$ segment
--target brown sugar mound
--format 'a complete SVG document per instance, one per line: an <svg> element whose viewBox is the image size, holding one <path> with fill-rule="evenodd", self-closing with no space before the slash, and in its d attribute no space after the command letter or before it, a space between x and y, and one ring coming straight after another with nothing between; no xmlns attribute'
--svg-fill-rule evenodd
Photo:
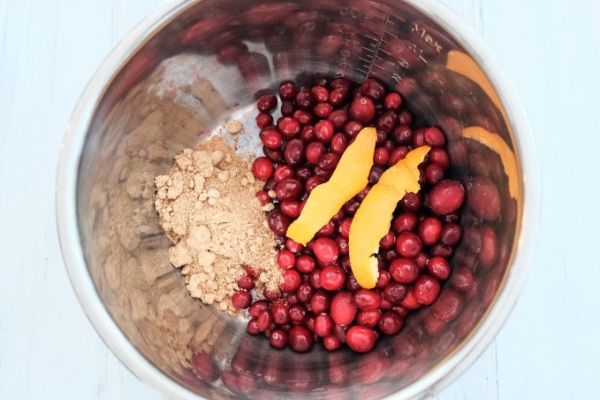
<svg viewBox="0 0 600 400"><path fill-rule="evenodd" d="M273 291L279 290L282 279L282 272L276 261L275 237L266 222L264 211L256 197L256 192L262 188L262 183L255 180L251 170L251 161L235 153L235 149L219 136L214 136L195 149L186 149L177 156L168 175L160 175L155 178L156 194L155 207L159 215L159 221L165 233L173 244L169 251L169 258L174 267L180 268L190 294L206 304L213 304L220 310L237 313L231 304L231 297L238 289L237 280L246 273L243 266L250 266L259 273L256 283L257 292L261 293L263 288Z"/></svg>

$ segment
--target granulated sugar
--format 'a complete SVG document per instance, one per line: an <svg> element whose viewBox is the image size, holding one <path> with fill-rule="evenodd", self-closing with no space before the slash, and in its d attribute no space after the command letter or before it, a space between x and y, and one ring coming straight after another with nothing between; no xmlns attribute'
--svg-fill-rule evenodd
<svg viewBox="0 0 600 400"><path fill-rule="evenodd" d="M231 297L238 289L237 280L245 274L244 264L260 272L256 280L257 292L261 293L263 288L273 291L278 290L282 279L282 271L275 261L277 252L274 237L266 222L265 214L255 194L262 188L262 183L255 180L251 170L251 161L236 154L234 148L219 136L215 136L195 149L186 149L176 157L169 175L161 175L154 178L157 191L155 204L161 226L173 244L169 251L170 262L186 276L185 281L190 294L208 304L213 304L219 309L235 314L235 310L231 304Z"/></svg>

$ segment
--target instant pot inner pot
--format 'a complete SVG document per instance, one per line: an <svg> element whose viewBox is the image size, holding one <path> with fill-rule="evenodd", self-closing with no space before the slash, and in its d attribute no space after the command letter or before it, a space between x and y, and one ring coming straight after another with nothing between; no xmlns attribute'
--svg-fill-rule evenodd
<svg viewBox="0 0 600 400"><path fill-rule="evenodd" d="M80 160L77 189L79 228L86 261L99 295L120 329L146 359L175 381L206 398L234 398L245 394L230 390L231 379L243 382L260 398L276 397L284 391L298 397L334 391L341 397L380 398L412 385L435 368L468 340L501 289L511 261L519 224L520 199L509 191L509 178L520 184L520 176L508 176L499 157L483 145L461 138L461 127L480 126L501 136L513 149L513 137L503 108L481 81L449 67L449 58L469 53L454 37L422 12L400 1L315 1L295 2L204 0L181 11L147 38L110 80L94 112ZM328 352L316 346L308 355L272 349L266 339L245 334L245 323L189 297L180 271L168 261L169 242L160 229L154 205L154 176L168 173L175 155L187 147L193 148L214 132L225 131L223 124L232 118L243 122L244 130L240 135L243 150L259 152L254 101L265 90L275 91L282 80L293 80L300 84L313 82L317 76L331 77L345 76L357 82L375 76L404 95L406 106L425 123L441 126L447 134L454 173L464 181L482 174L495 181L502 198L502 217L490 223L465 210L461 223L464 236L452 260L454 270L469 269L475 282L467 292L446 284L442 289L460 297L462 311L446 324L435 324L427 306L409 316L400 334L381 340L373 352L360 356L347 351ZM491 265L482 265L478 259L485 230L492 230L498 241L498 256ZM249 50L241 55L234 50L242 42Z"/></svg>

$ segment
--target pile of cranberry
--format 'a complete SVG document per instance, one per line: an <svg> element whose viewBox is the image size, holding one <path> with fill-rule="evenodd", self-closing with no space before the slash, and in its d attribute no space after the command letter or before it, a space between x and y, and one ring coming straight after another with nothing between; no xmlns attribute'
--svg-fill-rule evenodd
<svg viewBox="0 0 600 400"><path fill-rule="evenodd" d="M264 153L253 162L253 172L256 178L264 181L264 190L256 194L263 205L274 204L267 216L268 224L276 236L279 248L277 262L284 271L282 289L276 292L265 291L253 297L256 270L251 266L246 267L247 274L238 281L240 289L231 300L237 309L246 309L250 318L246 328L249 333L266 336L274 348L288 347L298 352L309 351L318 340L330 351L345 345L357 352L369 352L383 335L393 335L400 331L409 312L434 303L440 293L440 284L451 276L451 268L448 261L463 233L458 223L466 191L459 181L450 177L450 162L444 133L437 127L421 126L404 104L400 93L388 90L379 80L368 78L359 85L345 78L327 79L319 78L311 85L298 85L293 82L283 82L277 94L261 94L256 103L258 114L256 118ZM348 235L353 216L371 187L377 182L384 170L403 158L411 149L424 145L432 147L421 167L420 192L405 194L394 212L390 231L380 240L378 281L374 289L359 287L351 271L348 253ZM345 149L362 128L370 125L377 129L377 142L367 187L352 199L304 246L284 236L289 224L299 216L304 202L313 188L329 179ZM278 106L281 117L273 118ZM387 221L372 221L379 225Z"/></svg>

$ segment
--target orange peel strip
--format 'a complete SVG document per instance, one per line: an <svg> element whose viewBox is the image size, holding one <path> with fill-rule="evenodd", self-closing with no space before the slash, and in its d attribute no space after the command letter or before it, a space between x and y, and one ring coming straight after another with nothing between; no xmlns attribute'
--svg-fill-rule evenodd
<svg viewBox="0 0 600 400"><path fill-rule="evenodd" d="M508 185L511 196L516 199L520 199L521 189L518 178L519 177L517 161L513 152L505 141L497 134L490 132L483 128L478 126L463 128L462 134L464 138L471 139L476 141L484 145L498 154L504 167L505 172L508 177Z"/></svg>
<svg viewBox="0 0 600 400"><path fill-rule="evenodd" d="M341 156L337 166L329 180L317 186L311 191L299 217L290 224L286 233L287 237L305 246L314 236L341 208L347 202L367 186L369 173L373 163L373 159L377 137L376 128L368 127L362 129Z"/></svg>
<svg viewBox="0 0 600 400"><path fill-rule="evenodd" d="M393 213L398 203L407 192L417 193L420 189L419 179L420 173L418 168L430 150L430 146L422 146L410 151L405 158L386 170L365 197L356 212L350 226L349 237L349 254L351 268L358 283L361 287L369 289L375 287L379 273L377 260L374 255L378 253L380 239L389 232Z"/></svg>

